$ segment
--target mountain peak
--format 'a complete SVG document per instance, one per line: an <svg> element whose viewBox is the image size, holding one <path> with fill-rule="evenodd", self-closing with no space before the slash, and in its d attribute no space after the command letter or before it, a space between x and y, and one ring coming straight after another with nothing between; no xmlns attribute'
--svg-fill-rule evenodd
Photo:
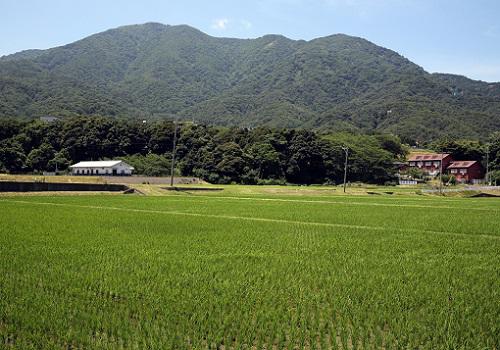
<svg viewBox="0 0 500 350"><path fill-rule="evenodd" d="M497 87L465 78L429 74L421 68L395 52L360 38L340 33L307 41L290 39L276 33L253 39L214 38L188 25L171 25L149 22L115 28L64 46L46 50L27 51L0 59L0 116L87 115L145 116L194 119L202 122L229 125L266 125L280 127L305 127L392 132L409 140L434 138L445 133L477 138L484 137L492 130L500 130L500 92Z"/></svg>

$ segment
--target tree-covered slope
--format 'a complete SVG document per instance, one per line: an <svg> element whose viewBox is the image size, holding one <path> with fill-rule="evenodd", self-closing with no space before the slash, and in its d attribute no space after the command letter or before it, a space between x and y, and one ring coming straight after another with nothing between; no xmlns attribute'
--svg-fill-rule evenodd
<svg viewBox="0 0 500 350"><path fill-rule="evenodd" d="M224 125L256 126L305 127L338 130L377 130L394 132L409 140L427 140L445 134L467 137L484 137L492 131L500 129L500 84L489 84L451 75L431 74L394 52L359 38L342 35L334 35L309 41L295 41L275 34L249 40L211 37L189 26L170 26L152 23L108 30L68 45L47 50L31 50L0 58L0 116L17 116L34 117L46 114L65 115L106 115L130 117L174 117Z"/></svg>

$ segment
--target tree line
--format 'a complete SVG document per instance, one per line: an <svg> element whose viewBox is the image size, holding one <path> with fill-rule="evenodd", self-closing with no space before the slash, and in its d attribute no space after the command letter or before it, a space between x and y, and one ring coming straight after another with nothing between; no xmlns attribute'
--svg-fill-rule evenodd
<svg viewBox="0 0 500 350"><path fill-rule="evenodd" d="M178 129L176 174L186 176L196 176L213 183L243 183L248 184L271 183L291 183L304 184L337 183L342 182L344 158L343 145L349 146L349 180L373 183L383 183L394 181L396 172L394 162L405 156L405 149L397 137L390 135L321 134L306 130L259 128L229 128L190 124L182 124ZM169 175L175 123L171 121L160 121L148 122L100 117L74 117L49 123L38 120L28 121L7 118L0 120L0 171L12 173L37 173L67 169L70 164L80 161L120 158L126 161L136 168L136 173L154 176Z"/></svg>
<svg viewBox="0 0 500 350"><path fill-rule="evenodd" d="M276 184L286 183L307 184L337 184L343 182L343 175L345 154L341 147L349 147L348 181L381 184L395 182L398 162L404 161L407 149L396 136L384 134L361 134L339 133L327 134L301 129L278 129L263 127L253 129L243 128L230 128L184 123L178 127L176 175L196 176L213 183ZM63 171L76 162L88 160L121 159L135 167L136 173L151 176L164 176L170 174L171 156L175 125L172 121L157 121L127 120L103 117L72 117L49 123L38 120L25 121L11 118L0 119L0 172L17 173L35 173ZM500 138L497 134L495 142L490 143L490 158L493 169L500 170ZM473 150L477 145L480 150L474 157L484 158L484 145L470 141L467 145ZM463 156L470 159L471 154L467 153ZM445 146L449 148L454 144L449 143ZM441 143L433 147L444 147Z"/></svg>

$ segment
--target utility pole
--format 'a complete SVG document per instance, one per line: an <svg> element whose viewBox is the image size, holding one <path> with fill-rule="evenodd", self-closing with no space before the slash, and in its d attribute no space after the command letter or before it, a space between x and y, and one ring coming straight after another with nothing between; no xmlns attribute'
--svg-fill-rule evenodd
<svg viewBox="0 0 500 350"><path fill-rule="evenodd" d="M344 173L343 190L344 194L346 191L347 173L348 161L348 156L349 148L345 146L342 146L342 150L345 152L345 156Z"/></svg>
<svg viewBox="0 0 500 350"><path fill-rule="evenodd" d="M177 133L177 121L174 120L174 134L172 152L171 169L171 173L170 186L173 187L174 177L175 162L176 154Z"/></svg>
<svg viewBox="0 0 500 350"><path fill-rule="evenodd" d="M487 144L486 147L486 179L486 184L490 186L491 186L491 184L489 178L489 150L490 152L489 146L491 145Z"/></svg>
<svg viewBox="0 0 500 350"><path fill-rule="evenodd" d="M443 173L443 151L441 147L440 159L441 158L440 162L440 166L439 187L439 193L442 194L443 190L442 171Z"/></svg>

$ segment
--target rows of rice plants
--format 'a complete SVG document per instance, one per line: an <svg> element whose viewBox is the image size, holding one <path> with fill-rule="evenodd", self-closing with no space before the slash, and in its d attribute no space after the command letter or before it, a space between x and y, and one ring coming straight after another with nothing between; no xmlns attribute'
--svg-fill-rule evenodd
<svg viewBox="0 0 500 350"><path fill-rule="evenodd" d="M0 198L0 347L16 349L298 349L461 349L495 349L499 347L500 301L500 202L493 200L435 200L363 198L272 197L283 201L228 198L213 196L130 197L106 196Z"/></svg>

